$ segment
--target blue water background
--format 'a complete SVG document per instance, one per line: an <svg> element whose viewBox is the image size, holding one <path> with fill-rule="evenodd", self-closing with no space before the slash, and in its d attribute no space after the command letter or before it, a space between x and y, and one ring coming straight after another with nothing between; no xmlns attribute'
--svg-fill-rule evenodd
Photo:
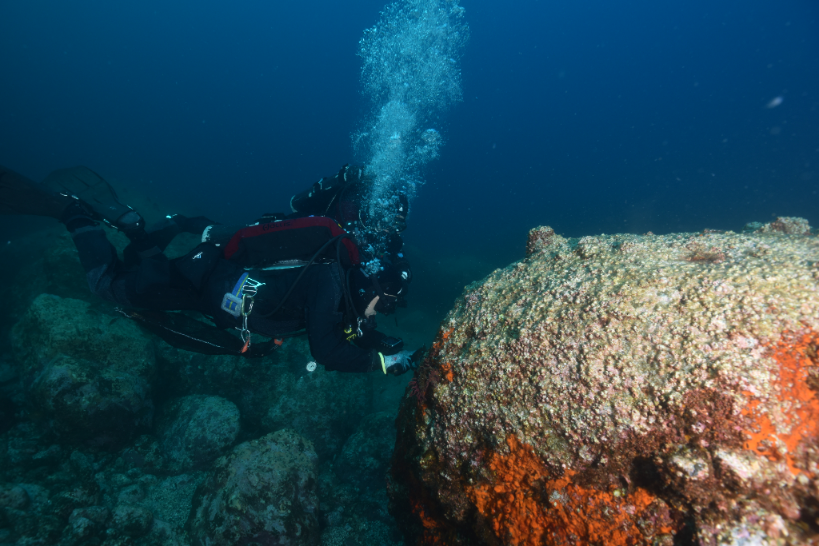
<svg viewBox="0 0 819 546"><path fill-rule="evenodd" d="M472 35L462 62L464 101L449 111L438 126L446 140L439 159L431 163L411 214L407 242L429 256L464 253L501 265L522 257L527 229L545 223L567 236L741 228L747 221L769 221L775 215L803 216L819 227L819 4L813 1L608 1L548 2L532 0L501 2L463 0ZM357 46L364 29L375 24L384 0L289 2L142 1L135 2L35 0L0 4L0 162L38 180L56 168L84 163L104 175L142 188L161 202L226 221L250 220L260 213L286 209L290 195L353 159L350 138L372 106L361 92ZM779 107L765 108L774 97L783 97Z"/></svg>

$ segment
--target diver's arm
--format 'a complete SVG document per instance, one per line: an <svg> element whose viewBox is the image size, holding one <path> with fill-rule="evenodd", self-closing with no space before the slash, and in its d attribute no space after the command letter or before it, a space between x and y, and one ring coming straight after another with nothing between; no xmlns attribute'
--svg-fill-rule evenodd
<svg viewBox="0 0 819 546"><path fill-rule="evenodd" d="M361 335L357 335L352 341L359 347L366 350L375 350L379 352L384 356L397 354L404 348L404 344L401 339L384 334L376 329L373 317L361 324Z"/></svg>
<svg viewBox="0 0 819 546"><path fill-rule="evenodd" d="M307 310L307 332L312 356L329 371L354 372L368 372L382 369L382 359L378 351L373 349L365 349L348 342L341 328L343 314L337 311L341 295L341 285L328 267L321 270L311 277L312 283L308 291Z"/></svg>

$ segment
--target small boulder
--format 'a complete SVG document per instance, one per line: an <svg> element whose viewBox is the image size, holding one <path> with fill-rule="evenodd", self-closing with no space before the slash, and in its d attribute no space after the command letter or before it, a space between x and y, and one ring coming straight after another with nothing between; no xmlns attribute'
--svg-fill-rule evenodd
<svg viewBox="0 0 819 546"><path fill-rule="evenodd" d="M130 537L139 537L145 535L151 528L153 521L153 514L145 508L137 505L120 504L113 509L112 516L111 527L123 535Z"/></svg>
<svg viewBox="0 0 819 546"><path fill-rule="evenodd" d="M799 217L778 217L775 221L763 225L756 230L757 233L768 234L772 233L775 234L798 235L803 236L810 235L811 229L807 220Z"/></svg>
<svg viewBox="0 0 819 546"><path fill-rule="evenodd" d="M16 510L24 510L29 505L30 499L26 490L18 485L12 485L8 486L0 486L0 508L10 508Z"/></svg>
<svg viewBox="0 0 819 546"><path fill-rule="evenodd" d="M379 412L366 417L359 426L355 433L349 437L335 463L336 474L342 482L368 492L384 489L392 455L396 435L395 424L395 416L385 412Z"/></svg>
<svg viewBox="0 0 819 546"><path fill-rule="evenodd" d="M219 396L191 395L173 401L166 407L158 427L161 446L169 470L175 473L206 468L214 460L226 451L236 441L240 428L240 413L235 404Z"/></svg>
<svg viewBox="0 0 819 546"><path fill-rule="evenodd" d="M560 236L557 236L552 228L548 226L540 226L529 231L526 247L526 256L528 257L546 249L551 246L557 241L561 241L564 239Z"/></svg>
<svg viewBox="0 0 819 546"><path fill-rule="evenodd" d="M370 398L367 392L367 375L329 372L320 365L315 371L298 377L289 373L282 374L267 400L269 404L266 414L261 421L262 429L273 431L284 428L293 429L317 446L316 450L321 460L331 460L341 449L348 436L354 432L355 426L368 412Z"/></svg>
<svg viewBox="0 0 819 546"><path fill-rule="evenodd" d="M187 525L192 544L214 546L256 543L270 545L316 545L319 541L317 478L317 457L310 441L289 430L281 430L256 440L239 444L230 454L219 459L194 496L193 505Z"/></svg>
<svg viewBox="0 0 819 546"><path fill-rule="evenodd" d="M313 442L321 460L330 460L337 455L346 439L354 430L355 426L370 410L371 395L368 391L369 379L363 375L328 372L320 365L314 372L307 371L306 364L312 360L306 338L293 338L288 340L267 359L250 358L240 359L230 356L197 354L173 348L161 342L158 345L158 360L160 367L160 387L168 398L195 394L220 396L236 404L241 414L243 425L262 434L286 428L294 430Z"/></svg>
<svg viewBox="0 0 819 546"><path fill-rule="evenodd" d="M121 456L124 463L136 468L140 468L143 472L151 474L162 474L166 472L166 458L158 441L154 436L145 434L138 437L134 443L130 445L122 451Z"/></svg>
<svg viewBox="0 0 819 546"><path fill-rule="evenodd" d="M104 529L104 525L110 515L107 508L100 506L93 506L85 508L80 508L73 510L68 519L68 526L63 530L62 539L62 544L72 545L86 544L96 536Z"/></svg>

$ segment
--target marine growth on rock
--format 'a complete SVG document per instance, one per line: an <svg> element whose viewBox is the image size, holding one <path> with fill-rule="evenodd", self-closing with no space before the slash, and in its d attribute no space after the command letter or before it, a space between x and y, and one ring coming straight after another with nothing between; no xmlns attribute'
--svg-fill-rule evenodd
<svg viewBox="0 0 819 546"><path fill-rule="evenodd" d="M410 540L426 544L552 545L721 544L819 544L819 398L819 242L803 219L781 218L754 231L601 236L567 240L546 227L531 230L525 258L468 287L442 324L438 337L402 402L390 483L391 509Z"/></svg>

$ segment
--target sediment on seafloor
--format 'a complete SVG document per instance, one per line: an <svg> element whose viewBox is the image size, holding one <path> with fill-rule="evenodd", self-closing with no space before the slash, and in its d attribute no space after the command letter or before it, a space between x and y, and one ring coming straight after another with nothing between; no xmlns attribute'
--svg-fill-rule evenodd
<svg viewBox="0 0 819 546"><path fill-rule="evenodd" d="M781 218L767 225L751 225L742 233L710 231L665 235L604 235L567 240L546 226L531 230L525 258L468 287L443 322L436 341L402 401L390 484L391 508L409 540L427 544L551 545L712 544L806 544L819 542L819 398L819 242L803 219Z"/></svg>

